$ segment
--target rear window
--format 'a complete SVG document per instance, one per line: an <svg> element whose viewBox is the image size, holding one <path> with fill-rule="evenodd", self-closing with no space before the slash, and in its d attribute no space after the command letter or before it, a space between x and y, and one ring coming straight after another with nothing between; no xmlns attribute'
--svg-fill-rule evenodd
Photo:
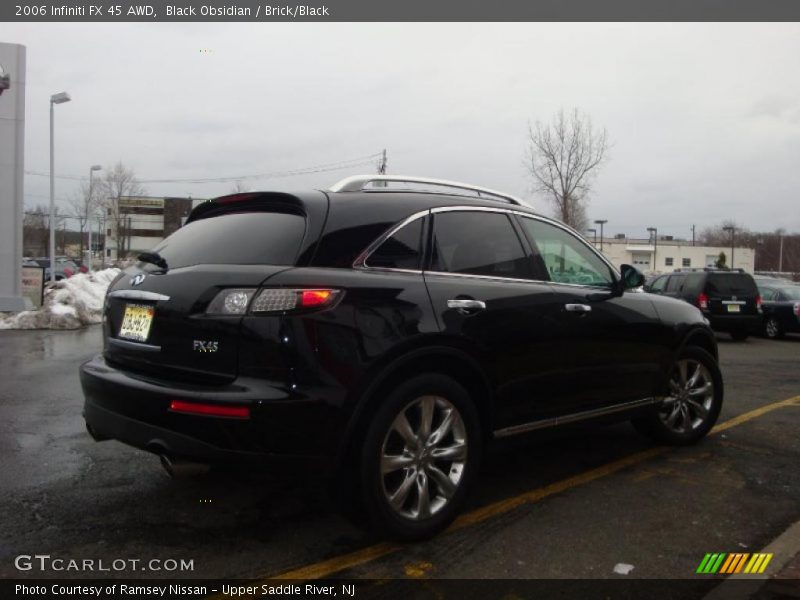
<svg viewBox="0 0 800 600"><path fill-rule="evenodd" d="M790 287L782 288L779 290L782 298L789 300L800 300L800 286L794 286Z"/></svg>
<svg viewBox="0 0 800 600"><path fill-rule="evenodd" d="M419 218L397 231L379 246L368 258L366 262L368 267L403 269L416 270L420 269L422 228L423 219Z"/></svg>
<svg viewBox="0 0 800 600"><path fill-rule="evenodd" d="M294 265L305 231L305 217L294 214L266 212L224 214L194 221L179 229L154 248L166 261L170 269L200 264L249 264Z"/></svg>
<svg viewBox="0 0 800 600"><path fill-rule="evenodd" d="M752 276L742 273L711 273L708 277L706 288L707 294L732 295L752 295L754 296L758 294L757 288Z"/></svg>

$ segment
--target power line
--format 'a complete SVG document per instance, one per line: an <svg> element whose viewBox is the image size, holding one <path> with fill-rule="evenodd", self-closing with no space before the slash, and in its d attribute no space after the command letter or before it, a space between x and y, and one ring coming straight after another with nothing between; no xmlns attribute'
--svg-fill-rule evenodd
<svg viewBox="0 0 800 600"><path fill-rule="evenodd" d="M234 176L207 178L172 178L138 179L139 183L193 183L197 184L234 182L239 181L277 178L311 174L351 168L374 163L375 159L382 156L382 151L365 156L307 167L279 171L275 171L255 174ZM86 179L85 177L66 175L54 175L59 179L79 181ZM49 173L37 171L26 171L25 174L31 176L50 177Z"/></svg>

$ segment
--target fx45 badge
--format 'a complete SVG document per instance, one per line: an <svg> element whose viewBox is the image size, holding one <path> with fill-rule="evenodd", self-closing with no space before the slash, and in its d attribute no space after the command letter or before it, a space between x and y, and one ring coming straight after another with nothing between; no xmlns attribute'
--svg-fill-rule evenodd
<svg viewBox="0 0 800 600"><path fill-rule="evenodd" d="M209 341L193 340L193 350L197 352L208 353L213 353L218 351L219 347L219 341Z"/></svg>

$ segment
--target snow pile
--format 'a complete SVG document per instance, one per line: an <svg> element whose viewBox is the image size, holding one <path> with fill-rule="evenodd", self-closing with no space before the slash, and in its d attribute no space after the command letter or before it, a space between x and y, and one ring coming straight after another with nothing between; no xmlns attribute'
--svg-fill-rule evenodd
<svg viewBox="0 0 800 600"><path fill-rule="evenodd" d="M112 280L120 273L120 269L111 268L91 273L79 273L67 279L46 284L43 306L37 310L4 315L0 314L0 329L76 329L92 323L100 323L102 316L102 311L105 293Z"/></svg>

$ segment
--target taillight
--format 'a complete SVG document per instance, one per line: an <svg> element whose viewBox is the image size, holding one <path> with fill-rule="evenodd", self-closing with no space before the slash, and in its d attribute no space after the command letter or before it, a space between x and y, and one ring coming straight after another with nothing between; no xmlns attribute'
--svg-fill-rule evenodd
<svg viewBox="0 0 800 600"><path fill-rule="evenodd" d="M796 302L793 307L793 311L796 316L800 317L800 302Z"/></svg>
<svg viewBox="0 0 800 600"><path fill-rule="evenodd" d="M172 400L170 406L170 411L198 415L213 416L244 419L250 419L250 408L246 406L240 406L218 405L178 400Z"/></svg>
<svg viewBox="0 0 800 600"><path fill-rule="evenodd" d="M64 270L65 275L68 279L70 277L74 274L71 268L65 267Z"/></svg>
<svg viewBox="0 0 800 600"><path fill-rule="evenodd" d="M707 295L704 293L700 293L697 299L697 300L699 308L704 310L708 309L708 304L709 300Z"/></svg>
<svg viewBox="0 0 800 600"><path fill-rule="evenodd" d="M756 296L755 301L756 307L758 312L762 312L762 299L760 295L760 294Z"/></svg>
<svg viewBox="0 0 800 600"><path fill-rule="evenodd" d="M254 299L250 309L252 313L270 313L322 308L332 305L340 293L340 290L332 289L301 289L269 288L262 289Z"/></svg>
<svg viewBox="0 0 800 600"><path fill-rule="evenodd" d="M319 309L331 306L342 292L336 289L303 289L281 288L266 288L259 291L251 288L231 288L220 291L209 304L206 310L207 314L228 316L243 315L249 312L255 314L278 313Z"/></svg>

